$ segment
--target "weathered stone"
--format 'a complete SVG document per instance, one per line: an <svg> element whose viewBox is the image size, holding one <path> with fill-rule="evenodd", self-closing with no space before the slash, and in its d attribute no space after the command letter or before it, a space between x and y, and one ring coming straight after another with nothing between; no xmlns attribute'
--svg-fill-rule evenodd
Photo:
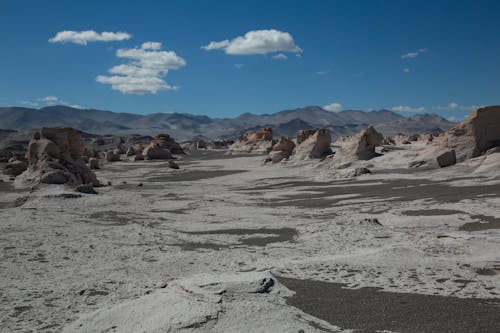
<svg viewBox="0 0 500 333"><path fill-rule="evenodd" d="M93 157L91 157L90 159L89 157L88 165L89 163L89 168L92 170L99 169L99 160L97 158Z"/></svg>
<svg viewBox="0 0 500 333"><path fill-rule="evenodd" d="M263 128L257 131L250 131L240 136L238 140L233 144L229 147L230 151L249 152L268 152L271 150L273 143L272 128Z"/></svg>
<svg viewBox="0 0 500 333"><path fill-rule="evenodd" d="M84 193L89 194L98 194L98 192L93 188L92 184L79 184L75 189L76 192Z"/></svg>
<svg viewBox="0 0 500 333"><path fill-rule="evenodd" d="M455 150L457 161L461 162L465 160L479 156L490 149L500 145L500 106L489 106L491 107L480 108L472 113L462 122L447 131L447 147Z"/></svg>
<svg viewBox="0 0 500 333"><path fill-rule="evenodd" d="M285 159L288 159L292 154L296 146L294 142L289 138L285 137L282 136L272 147L270 154L269 152L270 161L273 163L277 163Z"/></svg>
<svg viewBox="0 0 500 333"><path fill-rule="evenodd" d="M294 159L298 159L300 160L312 158L322 158L328 155L333 154L330 147L331 143L331 135L328 129L320 129L311 134L306 139L296 146L294 153Z"/></svg>
<svg viewBox="0 0 500 333"><path fill-rule="evenodd" d="M157 134L154 139L151 143L153 143L157 145L157 146L161 148L166 149L172 154L184 154L184 150L182 148L179 143L176 142L174 138L167 134ZM143 155L145 155L146 156L147 155L143 153Z"/></svg>
<svg viewBox="0 0 500 333"><path fill-rule="evenodd" d="M297 144L301 144L303 142L309 137L315 133L316 133L316 130L314 129L310 129L308 130L300 130L298 131L296 136L297 138Z"/></svg>
<svg viewBox="0 0 500 333"><path fill-rule="evenodd" d="M372 127L369 127L361 132L353 138L352 138L351 142L341 149L340 153L336 154L335 158L349 158L363 160L367 160L380 155L375 152L375 147L381 145L384 139L384 137Z"/></svg>
<svg viewBox="0 0 500 333"><path fill-rule="evenodd" d="M449 150L437 156L436 159L437 162L440 167L447 167L456 164L456 157L455 150Z"/></svg>
<svg viewBox="0 0 500 333"><path fill-rule="evenodd" d="M179 169L179 165L175 162L173 160L169 160L168 163L168 167L172 169Z"/></svg>
<svg viewBox="0 0 500 333"><path fill-rule="evenodd" d="M142 154L146 160L157 160L172 159L172 157L171 153L168 149L164 148L162 148L157 144L153 141L143 150Z"/></svg>
<svg viewBox="0 0 500 333"><path fill-rule="evenodd" d="M119 154L116 154L115 151L106 151L104 154L104 158L106 162L113 162L120 161L120 157Z"/></svg>

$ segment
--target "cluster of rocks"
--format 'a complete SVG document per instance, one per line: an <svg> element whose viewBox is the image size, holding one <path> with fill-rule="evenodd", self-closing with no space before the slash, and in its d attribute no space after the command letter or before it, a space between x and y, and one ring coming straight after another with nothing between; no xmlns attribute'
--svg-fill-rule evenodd
<svg viewBox="0 0 500 333"><path fill-rule="evenodd" d="M101 186L95 175L86 164L82 158L85 149L85 145L79 133L75 130L71 128L42 128L39 132L35 132L28 146L27 159L27 168L15 179L21 183L29 185L35 185L40 183L53 184L66 184L76 186L82 184L90 184L93 186ZM15 160L10 165L21 162L19 160Z"/></svg>
<svg viewBox="0 0 500 333"><path fill-rule="evenodd" d="M240 136L236 142L229 147L230 152L245 152L249 153L253 152L262 153L267 153L272 150L273 142L273 137L272 128L266 127L256 131L250 131L245 133Z"/></svg>
<svg viewBox="0 0 500 333"><path fill-rule="evenodd" d="M184 150L188 150L191 151L207 149L215 150L226 149L230 147L235 142L232 140L211 140L196 139L188 141L182 143L181 146Z"/></svg>

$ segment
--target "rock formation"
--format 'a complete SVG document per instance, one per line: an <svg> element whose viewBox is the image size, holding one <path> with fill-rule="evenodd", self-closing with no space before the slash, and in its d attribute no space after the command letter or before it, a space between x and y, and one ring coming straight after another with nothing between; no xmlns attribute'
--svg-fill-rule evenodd
<svg viewBox="0 0 500 333"><path fill-rule="evenodd" d="M278 142L273 145L269 155L268 161L273 163L277 163L285 159L288 159L292 154L296 146L292 139L282 136L278 141Z"/></svg>
<svg viewBox="0 0 500 333"><path fill-rule="evenodd" d="M99 160L97 158L93 157L91 157L90 159L89 157L88 165L89 163L89 168L92 170L99 169Z"/></svg>
<svg viewBox="0 0 500 333"><path fill-rule="evenodd" d="M75 130L71 128L42 128L41 131L35 133L28 147L28 169L18 177L22 183L34 185L39 183L56 184L67 184L71 185L88 184L95 186L100 185L95 175L87 166L81 158L83 152L85 148L84 143L79 133Z"/></svg>
<svg viewBox="0 0 500 333"><path fill-rule="evenodd" d="M271 150L273 143L272 128L263 128L257 131L251 131L247 132L240 136L238 140L228 148L232 151L245 152L268 152Z"/></svg>
<svg viewBox="0 0 500 333"><path fill-rule="evenodd" d="M169 150L170 154L183 154L185 153L180 144L176 142L174 138L167 134L157 134L154 139L151 143L155 143L158 147ZM146 156L144 153L142 154Z"/></svg>
<svg viewBox="0 0 500 333"><path fill-rule="evenodd" d="M299 130L297 133L297 144L300 144L306 140L309 136L313 135L316 131L317 130L311 129L307 130Z"/></svg>
<svg viewBox="0 0 500 333"><path fill-rule="evenodd" d="M143 150L142 154L144 159L149 160L154 160L158 159L161 160L168 159L172 159L172 157L171 153L168 149L160 147L158 143L154 140Z"/></svg>
<svg viewBox="0 0 500 333"><path fill-rule="evenodd" d="M453 164L457 163L457 158L454 150L448 150L441 154L436 157L437 164L442 168L453 165Z"/></svg>
<svg viewBox="0 0 500 333"><path fill-rule="evenodd" d="M104 158L106 162L113 162L120 161L120 156L113 150L114 151L109 150L104 153Z"/></svg>
<svg viewBox="0 0 500 333"><path fill-rule="evenodd" d="M457 161L461 162L467 159L473 158L481 155L490 149L500 145L500 106L491 106L478 109L472 113L462 122L447 131L447 147L455 150Z"/></svg>
<svg viewBox="0 0 500 333"><path fill-rule="evenodd" d="M301 141L305 137L307 138L297 145L294 151L294 159L302 160L312 158L322 158L333 153L330 147L331 143L331 135L328 129L319 129L310 134L309 130L307 131L300 131L296 134L301 137Z"/></svg>
<svg viewBox="0 0 500 333"><path fill-rule="evenodd" d="M342 157L343 158L349 157L347 158L362 160L368 160L379 155L375 151L375 147L381 145L384 139L384 137L372 127L369 127L361 132L353 138L352 138L351 142L341 149L339 153L336 153L335 159Z"/></svg>

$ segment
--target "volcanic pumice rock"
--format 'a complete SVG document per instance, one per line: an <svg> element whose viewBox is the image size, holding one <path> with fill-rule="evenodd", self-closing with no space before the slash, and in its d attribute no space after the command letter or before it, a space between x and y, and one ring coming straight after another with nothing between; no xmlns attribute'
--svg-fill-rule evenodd
<svg viewBox="0 0 500 333"><path fill-rule="evenodd" d="M23 184L35 185L39 183L79 185L80 184L91 184L98 187L100 184L95 175L88 167L81 158L83 152L85 147L80 135L77 131L71 128L42 128L40 132L36 132L29 144L28 149L28 169L18 177L19 181Z"/></svg>
<svg viewBox="0 0 500 333"><path fill-rule="evenodd" d="M294 153L294 159L302 160L312 158L322 158L332 153L330 146L331 144L331 135L329 129L319 129L312 134L308 131L299 131L297 134L298 138L300 137L297 142L301 141L301 143L296 146ZM301 140L306 137L303 141Z"/></svg>
<svg viewBox="0 0 500 333"><path fill-rule="evenodd" d="M369 127L361 132L353 138L350 143L340 150L340 153L336 153L335 158L349 158L361 160L368 160L379 155L375 151L375 147L381 145L384 139L384 137L372 127Z"/></svg>
<svg viewBox="0 0 500 333"><path fill-rule="evenodd" d="M451 150L444 152L435 158L439 166L441 167L445 167L453 165L456 163L456 157L455 150Z"/></svg>
<svg viewBox="0 0 500 333"><path fill-rule="evenodd" d="M276 144L274 144L269 154L269 158L272 163L277 163L283 160L283 159L287 159L292 155L293 151L296 146L292 139L285 137L282 136L278 141Z"/></svg>
<svg viewBox="0 0 500 333"><path fill-rule="evenodd" d="M154 139L151 143L155 143L158 147L169 150L170 154L184 154L184 150L182 148L179 143L176 142L174 138L167 134L157 134ZM146 156L144 153L143 154Z"/></svg>
<svg viewBox="0 0 500 333"><path fill-rule="evenodd" d="M472 113L462 122L447 131L447 147L455 150L457 161L461 162L465 160L479 156L487 151L487 150L500 145L500 106L491 106L478 109Z"/></svg>
<svg viewBox="0 0 500 333"><path fill-rule="evenodd" d="M168 159L172 159L172 157L171 153L168 149L160 147L154 140L143 150L142 154L145 160L152 160L161 159L159 160Z"/></svg>
<svg viewBox="0 0 500 333"><path fill-rule="evenodd" d="M262 128L257 131L251 131L247 132L240 136L236 142L229 147L230 151L245 152L268 152L272 149L273 141L272 128Z"/></svg>

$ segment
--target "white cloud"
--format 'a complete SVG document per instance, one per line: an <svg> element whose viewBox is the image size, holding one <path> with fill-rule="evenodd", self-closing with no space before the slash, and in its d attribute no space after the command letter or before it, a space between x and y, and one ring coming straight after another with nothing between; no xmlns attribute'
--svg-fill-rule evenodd
<svg viewBox="0 0 500 333"><path fill-rule="evenodd" d="M234 68L239 69L243 68L244 66L244 64L238 63L236 64L234 64Z"/></svg>
<svg viewBox="0 0 500 333"><path fill-rule="evenodd" d="M283 53L279 53L277 54L272 56L273 59L278 60L285 60L289 58Z"/></svg>
<svg viewBox="0 0 500 333"><path fill-rule="evenodd" d="M425 108L423 107L414 107L399 105L401 106L395 106L391 108L392 111L405 112L425 112Z"/></svg>
<svg viewBox="0 0 500 333"><path fill-rule="evenodd" d="M320 70L322 71L317 71L316 74L321 75L325 75L329 73L331 71L329 70Z"/></svg>
<svg viewBox="0 0 500 333"><path fill-rule="evenodd" d="M409 73L410 71L410 69L408 68L404 68L403 71L405 73Z"/></svg>
<svg viewBox="0 0 500 333"><path fill-rule="evenodd" d="M408 52L408 53L402 55L401 58L404 59L415 58L419 56L421 54L427 52L427 49L425 48L421 48L416 51L412 52Z"/></svg>
<svg viewBox="0 0 500 333"><path fill-rule="evenodd" d="M457 120L458 119L454 116L451 116L446 119L453 122Z"/></svg>
<svg viewBox="0 0 500 333"><path fill-rule="evenodd" d="M50 95L45 97L36 99L35 101L21 101L20 103L24 105L27 105L33 107L40 107L47 106L60 105L69 106L75 108L83 109L84 107L81 106L76 104L71 104L66 102L62 100L58 97L56 96Z"/></svg>
<svg viewBox="0 0 500 333"><path fill-rule="evenodd" d="M175 90L179 88L165 82L164 77L168 74L169 70L177 69L186 65L185 60L172 51L161 51L161 43L155 42L147 42L142 44L140 48L124 49L118 49L115 56L129 60L127 63L115 66L108 70L111 76L100 75L96 77L96 81L104 84L111 84L113 90L117 90L127 94L144 94L148 93L155 94L161 90Z"/></svg>
<svg viewBox="0 0 500 333"><path fill-rule="evenodd" d="M44 102L48 104L54 104L59 102L60 101L58 97L54 96L47 96L38 100L42 101L40 102Z"/></svg>
<svg viewBox="0 0 500 333"><path fill-rule="evenodd" d="M469 106L461 105L455 102L451 102L446 105L440 105L433 107L434 109L442 111L446 111L463 110L471 111L476 109L479 108L484 107L475 105Z"/></svg>
<svg viewBox="0 0 500 333"><path fill-rule="evenodd" d="M323 107L323 109L327 110L328 111L337 112L342 110L342 105L340 103L336 102L335 102L333 103L332 103Z"/></svg>
<svg viewBox="0 0 500 333"><path fill-rule="evenodd" d="M67 30L58 32L54 37L49 39L49 42L54 43L73 43L83 45L87 45L88 42L94 42L101 41L99 42L121 41L130 39L131 35L125 32L103 32L99 33L95 31L91 30L83 31L72 31Z"/></svg>
<svg viewBox="0 0 500 333"><path fill-rule="evenodd" d="M273 29L267 30L256 30L247 32L244 36L239 36L231 40L213 41L201 48L207 51L221 49L227 54L236 55L243 55L266 54L274 52L290 52L299 53L303 51L296 45L292 36L288 32L284 32Z"/></svg>

